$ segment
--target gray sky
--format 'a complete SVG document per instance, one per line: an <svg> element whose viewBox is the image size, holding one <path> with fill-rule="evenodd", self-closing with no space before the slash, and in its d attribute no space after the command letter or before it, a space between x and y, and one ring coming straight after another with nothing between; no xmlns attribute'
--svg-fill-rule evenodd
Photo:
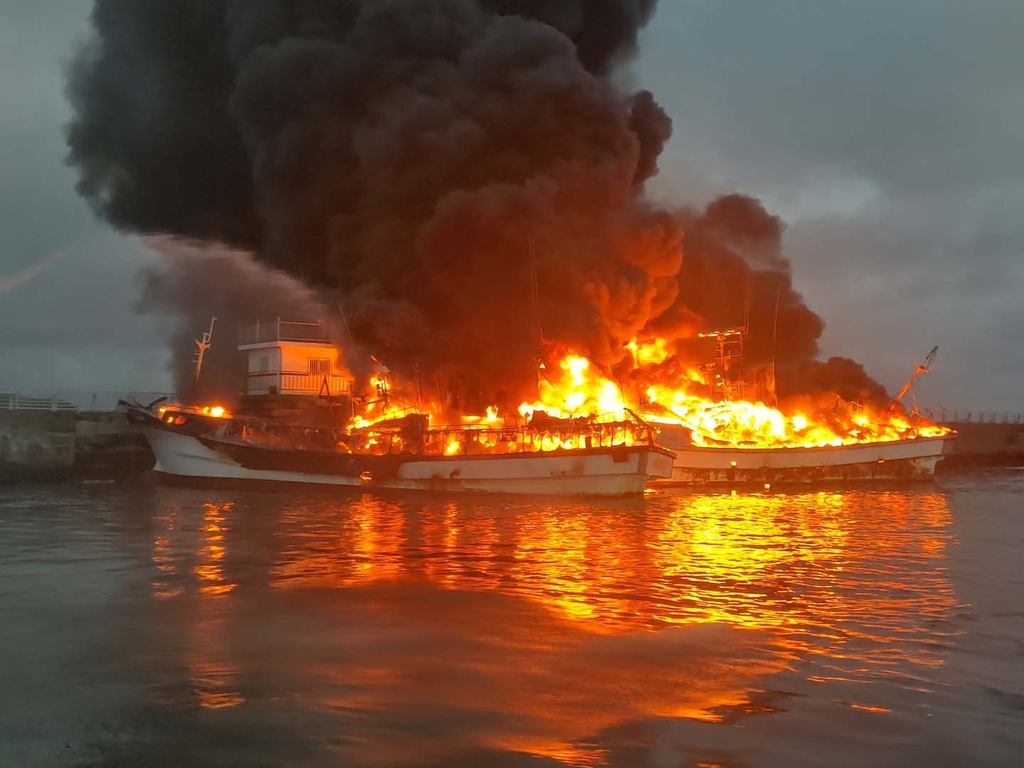
<svg viewBox="0 0 1024 768"><path fill-rule="evenodd" d="M756 195L790 223L785 240L799 287L827 324L822 353L853 356L892 390L934 343L941 345L936 371L919 385L920 400L932 407L997 410L1024 409L1020 386L1024 373L1024 114L1024 2L913 2L661 2L656 17L643 36L640 57L628 73L633 84L651 89L673 118L676 129L651 192L665 201L699 203L716 193L737 191ZM75 173L64 166L63 126L70 114L63 93L63 66L86 31L90 4L81 0L0 0L0 232L0 391L159 389L169 386L160 324L133 312L135 270L153 256L96 220L74 192Z"/></svg>
<svg viewBox="0 0 1024 768"><path fill-rule="evenodd" d="M63 164L66 153L63 128L71 113L64 97L64 68L77 42L85 36L91 3L68 0L0 0L0 195L0 230L3 234L0 271L0 390L42 395L71 390L159 390L167 388L166 355L158 324L133 312L136 270L151 257L132 239L121 236L96 219L74 190L75 174Z"/></svg>
<svg viewBox="0 0 1024 768"><path fill-rule="evenodd" d="M798 288L827 323L822 352L855 357L893 391L908 376L911 362L940 345L936 371L917 386L921 401L932 407L1002 409L1024 408L1024 344L1024 171L1024 2L955 1L806 2L662 2L655 24L645 32L635 77L654 92L674 119L674 134L655 190L666 199L702 199L711 193L736 190L752 193L789 222L786 241Z"/></svg>

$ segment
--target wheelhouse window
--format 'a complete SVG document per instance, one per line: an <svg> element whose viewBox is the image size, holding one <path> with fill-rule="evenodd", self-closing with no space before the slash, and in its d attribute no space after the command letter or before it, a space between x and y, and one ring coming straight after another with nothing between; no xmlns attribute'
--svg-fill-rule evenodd
<svg viewBox="0 0 1024 768"><path fill-rule="evenodd" d="M331 372L331 359L326 359L310 358L308 361L308 373L315 375L329 375Z"/></svg>

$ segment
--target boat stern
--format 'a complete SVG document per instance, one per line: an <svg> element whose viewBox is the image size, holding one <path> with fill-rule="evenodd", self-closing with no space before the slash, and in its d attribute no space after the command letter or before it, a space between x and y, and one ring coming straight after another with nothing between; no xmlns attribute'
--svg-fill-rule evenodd
<svg viewBox="0 0 1024 768"><path fill-rule="evenodd" d="M672 479L676 455L668 449L658 446L651 446L649 450L643 457L643 470L646 474L648 480L653 482Z"/></svg>

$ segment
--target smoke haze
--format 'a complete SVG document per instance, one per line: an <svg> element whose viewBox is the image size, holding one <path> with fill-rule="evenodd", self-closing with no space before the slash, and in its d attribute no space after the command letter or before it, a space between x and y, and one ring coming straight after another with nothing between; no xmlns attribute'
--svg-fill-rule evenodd
<svg viewBox="0 0 1024 768"><path fill-rule="evenodd" d="M239 327L280 317L297 322L325 322L329 336L341 349L346 346L344 328L334 321L328 297L289 275L256 262L249 253L215 245L165 236L154 236L146 239L147 246L161 255L158 265L145 268L140 274L142 289L136 308L141 312L169 316L175 324L171 344L175 390L183 396L230 402L237 393L239 377L246 371L236 349ZM209 327L214 316L216 320L211 346L204 356L202 373L196 390L194 371L195 340ZM346 363L359 373L359 359L346 359Z"/></svg>

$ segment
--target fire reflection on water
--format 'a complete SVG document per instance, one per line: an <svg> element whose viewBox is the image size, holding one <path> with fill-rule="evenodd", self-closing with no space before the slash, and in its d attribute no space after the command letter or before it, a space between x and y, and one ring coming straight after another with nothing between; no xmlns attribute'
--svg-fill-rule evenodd
<svg viewBox="0 0 1024 768"><path fill-rule="evenodd" d="M285 545L271 575L272 585L283 588L360 586L403 579L423 579L442 587L466 590L494 589L544 605L558 617L574 620L588 633L613 634L678 625L718 623L755 629L822 628L861 620L895 618L905 600L931 611L949 609L955 599L940 569L929 569L944 556L949 513L941 494L868 493L864 494L814 493L794 496L718 495L675 497L653 514L634 508L608 510L591 507L513 506L494 516L454 503L423 507L409 516L400 506L366 496L338 511L290 508L290 523L282 533ZM902 569L888 575L868 564L881 556ZM901 571L914 571L916 587L908 592L900 582L911 574Z"/></svg>
<svg viewBox="0 0 1024 768"><path fill-rule="evenodd" d="M152 562L157 572L153 580L153 595L158 598L165 598L174 597L182 593L182 587L174 582L177 568L172 552L172 537L175 532L180 511L177 505L171 504L165 509L158 512L153 518L154 532Z"/></svg>
<svg viewBox="0 0 1024 768"><path fill-rule="evenodd" d="M203 594L217 596L226 594L234 590L237 585L225 578L223 568L226 513L233 508L233 503L221 504L207 502L204 506L204 516L202 530L204 544L200 551L200 561L195 567L194 571L200 582L200 589Z"/></svg>
<svg viewBox="0 0 1024 768"><path fill-rule="evenodd" d="M406 522L401 508L370 496L364 496L358 502L345 505L343 510L325 510L301 518L301 536L283 538L277 564L272 569L272 581L306 587L349 587L399 577L403 572L403 545Z"/></svg>
<svg viewBox="0 0 1024 768"><path fill-rule="evenodd" d="M186 651L184 660L194 691L203 709L220 709L234 707L245 702L245 698L239 689L240 668L233 660L232 650L228 640L230 629L230 616L216 604L199 603L198 613L190 624L192 631L191 641Z"/></svg>
<svg viewBox="0 0 1024 768"><path fill-rule="evenodd" d="M226 534L228 527L228 516L235 504L209 501L202 505L201 519L195 524L187 520L180 506L174 503L154 518L155 529L152 561L156 571L153 581L153 595L160 599L178 598L188 594L185 572L192 571L199 596L207 599L190 602L187 607L193 614L186 619L187 636L182 660L191 683L191 689L202 708L211 709L234 707L244 702L245 698L236 688L240 670L232 660L232 652L227 639L230 629L230 613L219 599L229 595L238 585L225 576ZM183 561L193 558L180 556L184 547L185 553L194 552L194 565L189 569Z"/></svg>
<svg viewBox="0 0 1024 768"><path fill-rule="evenodd" d="M285 503L273 512L272 542L262 575L284 612L313 601L322 617L308 629L323 644L285 673L317 680L319 705L338 712L378 713L415 708L475 712L484 723L469 734L449 733L448 743L524 751L574 765L601 764L600 749L585 739L609 726L646 717L672 717L719 722L738 712L772 711L752 698L764 679L812 656L830 680L854 681L895 667L924 669L943 663L940 622L957 603L943 566L952 517L940 493L829 492L788 495L663 495L639 504L596 506L428 500L415 504L366 495L335 503L323 498ZM204 507L194 570L198 605L187 662L204 706L232 706L244 700L234 687L240 673L228 642L235 585L230 564L231 526L247 511L210 503ZM168 591L166 543L181 511L172 511L154 535L155 594L182 597L182 590ZM400 762L429 748L425 742L399 748L394 733L373 745L379 763ZM848 706L884 715L880 701L856 701ZM415 636L412 644L391 634ZM504 717L514 726L494 725Z"/></svg>
<svg viewBox="0 0 1024 768"><path fill-rule="evenodd" d="M230 617L221 601L199 600L196 607L199 614L192 623L193 635L185 660L202 708L219 709L237 706L246 700L238 690L239 667L233 662L228 640ZM201 529L203 544L199 551L199 561L193 569L198 580L200 593L206 597L218 598L229 595L238 585L226 577L224 570L226 528L228 515L235 508L233 503L206 502Z"/></svg>

